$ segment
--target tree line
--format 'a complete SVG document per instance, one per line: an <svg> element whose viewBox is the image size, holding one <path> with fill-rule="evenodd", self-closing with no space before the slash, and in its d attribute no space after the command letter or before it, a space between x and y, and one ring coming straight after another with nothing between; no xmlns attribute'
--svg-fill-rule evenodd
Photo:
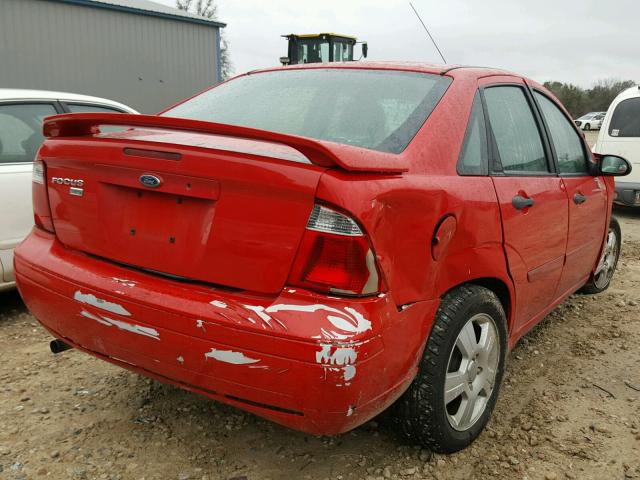
<svg viewBox="0 0 640 480"><path fill-rule="evenodd" d="M631 80L607 79L598 81L591 89L585 89L575 85L556 81L547 81L543 85L554 94L564 105L574 118L578 118L583 115L590 112L606 111L611 103L618 94L622 91L637 84L636 82Z"/></svg>

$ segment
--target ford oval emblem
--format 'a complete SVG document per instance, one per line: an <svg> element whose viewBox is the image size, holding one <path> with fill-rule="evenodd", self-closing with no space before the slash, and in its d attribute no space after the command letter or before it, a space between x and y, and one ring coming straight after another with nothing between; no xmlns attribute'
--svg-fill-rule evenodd
<svg viewBox="0 0 640 480"><path fill-rule="evenodd" d="M144 174L140 176L139 180L141 184L147 187L154 188L160 186L162 182L160 178L154 175L148 174Z"/></svg>

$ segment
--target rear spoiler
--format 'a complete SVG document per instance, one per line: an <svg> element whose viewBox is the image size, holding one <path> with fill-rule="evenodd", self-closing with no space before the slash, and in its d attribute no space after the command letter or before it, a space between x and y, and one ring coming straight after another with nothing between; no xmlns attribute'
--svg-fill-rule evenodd
<svg viewBox="0 0 640 480"><path fill-rule="evenodd" d="M225 136L253 140L272 142L288 146L302 153L313 164L326 167L338 166L347 171L360 172L399 173L409 170L407 156L397 155L329 142L316 140L306 137L285 134L239 126L188 119L161 116L112 113L76 113L51 116L44 119L43 132L45 137L50 138L91 136L100 133L99 126L104 125L150 128L185 131Z"/></svg>

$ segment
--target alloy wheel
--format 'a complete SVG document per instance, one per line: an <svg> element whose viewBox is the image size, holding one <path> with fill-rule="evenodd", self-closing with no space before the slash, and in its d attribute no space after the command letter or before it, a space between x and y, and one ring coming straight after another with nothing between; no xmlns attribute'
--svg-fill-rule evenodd
<svg viewBox="0 0 640 480"><path fill-rule="evenodd" d="M500 354L499 334L495 323L492 317L485 313L478 313L468 320L460 332L450 353L444 388L444 399L448 422L452 428L458 431L469 430L482 415L486 408L494 389Z"/></svg>
<svg viewBox="0 0 640 480"><path fill-rule="evenodd" d="M616 232L614 229L609 229L607 240L603 253L595 273L594 283L597 288L602 289L606 287L611 280L615 270L619 253L618 240Z"/></svg>

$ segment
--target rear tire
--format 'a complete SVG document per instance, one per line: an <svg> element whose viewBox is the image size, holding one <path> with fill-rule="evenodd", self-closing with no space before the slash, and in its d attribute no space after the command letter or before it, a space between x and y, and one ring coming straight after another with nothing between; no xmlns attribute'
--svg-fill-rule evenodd
<svg viewBox="0 0 640 480"><path fill-rule="evenodd" d="M606 243L599 262L596 271L589 281L583 286L579 293L588 294L596 294L605 291L609 286L613 277L619 259L621 244L621 229L619 223L615 217L611 217Z"/></svg>
<svg viewBox="0 0 640 480"><path fill-rule="evenodd" d="M470 445L479 435L487 424L495 405L500 384L503 376L507 346L506 316L503 307L495 294L486 288L470 284L458 287L445 295L436 314L431 334L427 342L417 376L407 391L392 407L390 413L392 422L409 441L419 444L439 453L453 453Z"/></svg>

